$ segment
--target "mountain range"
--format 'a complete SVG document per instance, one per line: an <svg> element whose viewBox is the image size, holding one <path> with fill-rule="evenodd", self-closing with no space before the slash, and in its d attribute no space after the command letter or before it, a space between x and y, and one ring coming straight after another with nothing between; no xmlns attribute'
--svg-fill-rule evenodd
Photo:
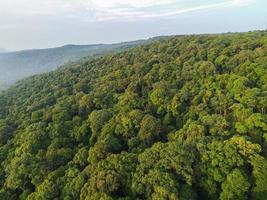
<svg viewBox="0 0 267 200"><path fill-rule="evenodd" d="M11 85L17 81L32 75L38 74L51 71L63 64L72 61L76 61L84 57L92 56L101 55L113 52L117 52L134 47L145 42L147 40L137 40L139 41L126 42L114 44L104 44L82 45L66 45L61 47L44 49L25 50L21 51L3 53L3 52L0 48L0 89L6 88Z"/></svg>

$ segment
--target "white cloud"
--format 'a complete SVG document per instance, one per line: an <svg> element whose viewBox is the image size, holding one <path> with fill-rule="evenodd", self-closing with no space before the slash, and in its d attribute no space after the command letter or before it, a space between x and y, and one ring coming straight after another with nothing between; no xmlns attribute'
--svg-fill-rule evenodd
<svg viewBox="0 0 267 200"><path fill-rule="evenodd" d="M195 6L188 6L188 1L184 0L74 0L45 0L47 1L39 0L0 0L0 16L2 19L7 18L3 15L8 15L9 18L20 19L20 17L30 17L38 15L57 17L59 18L74 17L92 21L97 21L121 19L138 19L158 17L167 17L195 11L231 7L243 6L253 2L256 0L233 0L215 1L216 3L208 3L199 5L196 1ZM164 10L152 9L156 6L164 6ZM209 2L215 2L213 1L206 1Z"/></svg>
<svg viewBox="0 0 267 200"><path fill-rule="evenodd" d="M254 0L232 0L228 1L217 3L210 4L197 6L189 8L176 9L168 11L169 12L155 13L149 14L145 14L139 17L144 18L163 17L179 15L180 14L187 13L195 11L205 10L210 9L223 8L237 6L243 6L248 5L254 2Z"/></svg>
<svg viewBox="0 0 267 200"><path fill-rule="evenodd" d="M128 0L124 1L120 0L113 0L107 3L105 0L91 0L94 2L98 1L98 3L94 4L96 11L96 19L101 21L119 19L128 19L126 20L132 19L136 20L137 19L151 18L162 17L168 17L191 12L204 10L225 8L228 7L235 7L248 5L256 1L254 0L227 0L214 3L199 5L188 7L187 8L186 3L181 0L171 1L145 0L141 1L137 0ZM158 5L170 5L163 11L149 11L145 11L141 9L155 6Z"/></svg>
<svg viewBox="0 0 267 200"><path fill-rule="evenodd" d="M96 7L103 8L116 8L121 6L125 7L142 8L147 7L160 5L164 5L177 2L177 0L91 0L91 1Z"/></svg>

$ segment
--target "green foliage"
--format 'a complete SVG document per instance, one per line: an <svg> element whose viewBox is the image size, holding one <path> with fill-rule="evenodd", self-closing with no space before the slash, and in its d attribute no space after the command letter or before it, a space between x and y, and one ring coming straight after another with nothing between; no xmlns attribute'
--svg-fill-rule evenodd
<svg viewBox="0 0 267 200"><path fill-rule="evenodd" d="M146 115L145 115L141 122L140 127L140 129L138 133L139 138L146 144L152 144L155 140L159 138L160 134L161 124L160 120L159 120L152 116L148 114Z"/></svg>
<svg viewBox="0 0 267 200"><path fill-rule="evenodd" d="M267 78L267 35L265 30L255 32L213 35L174 36L119 53L85 60L53 72L32 77L7 90L0 93L0 199L53 200L74 200L78 199L87 200L123 200L146 199L150 200L242 199L267 199Z"/></svg>
<svg viewBox="0 0 267 200"><path fill-rule="evenodd" d="M239 198L240 200L247 199L248 197L247 193L249 189L250 185L247 178L246 174L238 169L234 169L227 177L225 182L223 182L222 187L222 191L220 195L220 199L223 200L234 199L238 200Z"/></svg>
<svg viewBox="0 0 267 200"><path fill-rule="evenodd" d="M139 164L134 175L133 183L133 190L137 193L139 197L145 197L145 199L178 199L179 195L179 191L178 188L184 183L192 186L193 176L193 172L192 165L194 160L193 155L193 151L188 147L184 147L177 143L173 143L171 142L166 144L161 143L157 143L150 148L145 150L144 153L140 154L138 158L140 164Z"/></svg>
<svg viewBox="0 0 267 200"><path fill-rule="evenodd" d="M252 189L252 197L253 199L262 200L267 198L267 191L266 187L267 181L267 163L266 158L257 155L252 159L251 163L253 167L253 173L252 171L253 178L255 182L255 186Z"/></svg>

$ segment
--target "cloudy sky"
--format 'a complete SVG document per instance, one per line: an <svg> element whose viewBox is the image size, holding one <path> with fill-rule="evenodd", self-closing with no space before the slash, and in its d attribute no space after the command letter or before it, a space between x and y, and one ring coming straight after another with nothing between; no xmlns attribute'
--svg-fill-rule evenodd
<svg viewBox="0 0 267 200"><path fill-rule="evenodd" d="M244 31L260 29L267 29L267 0L0 0L0 48L11 50L54 47L69 44L109 43L147 38L160 35L206 33L237 31Z"/></svg>

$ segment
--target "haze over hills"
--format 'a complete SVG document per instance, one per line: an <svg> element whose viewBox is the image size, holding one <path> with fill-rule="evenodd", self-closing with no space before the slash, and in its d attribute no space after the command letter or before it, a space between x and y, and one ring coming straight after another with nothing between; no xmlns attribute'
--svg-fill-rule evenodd
<svg viewBox="0 0 267 200"><path fill-rule="evenodd" d="M0 53L6 53L8 51L6 49L2 48L0 48Z"/></svg>
<svg viewBox="0 0 267 200"><path fill-rule="evenodd" d="M70 61L76 61L82 58L82 57L98 55L114 52L121 51L133 47L137 45L145 42L145 40L138 40L140 41L126 42L114 44L106 44L84 45L66 45L61 47L45 49L28 50L13 52L4 53L0 53L0 89L5 88L9 86L19 80L32 75L51 71L63 64Z"/></svg>

